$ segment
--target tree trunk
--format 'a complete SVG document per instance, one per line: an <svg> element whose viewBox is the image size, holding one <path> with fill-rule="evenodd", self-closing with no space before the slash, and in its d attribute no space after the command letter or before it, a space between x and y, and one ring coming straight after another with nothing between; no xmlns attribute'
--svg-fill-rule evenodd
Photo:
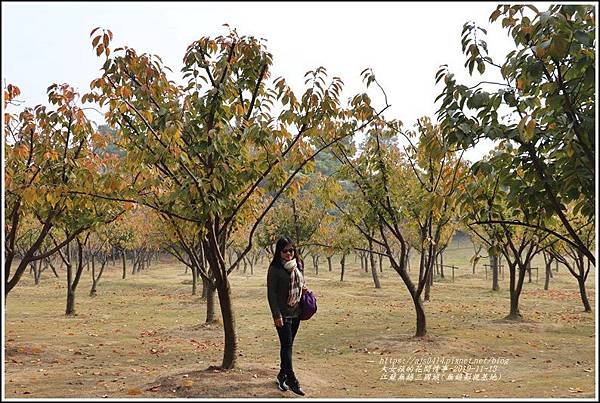
<svg viewBox="0 0 600 403"><path fill-rule="evenodd" d="M198 270L194 264L193 263L191 267L192 283L192 295L196 295L197 289L197 284Z"/></svg>
<svg viewBox="0 0 600 403"><path fill-rule="evenodd" d="M498 255L492 254L490 254L490 266L492 274L492 290L495 291L499 291L498 266Z"/></svg>
<svg viewBox="0 0 600 403"><path fill-rule="evenodd" d="M586 292L584 276L582 275L578 277L577 278L579 286L580 295L583 303L585 312L592 312L592 309Z"/></svg>
<svg viewBox="0 0 600 403"><path fill-rule="evenodd" d="M208 323L213 323L216 321L215 314L215 288L209 283L211 282L206 281L205 289L206 291L206 303L207 301L206 310L206 318L205 323L210 324Z"/></svg>
<svg viewBox="0 0 600 403"><path fill-rule="evenodd" d="M340 280L342 283L343 279L345 270L345 264L346 254L343 254L340 262L341 266L341 271ZM361 260L362 262L362 257Z"/></svg>
<svg viewBox="0 0 600 403"><path fill-rule="evenodd" d="M520 320L522 317L519 310L519 306L520 290L519 283L521 286L524 279L524 272L518 271L519 279L516 278L516 263L507 263L509 267L510 285L510 310L509 314L505 319L512 320Z"/></svg>
<svg viewBox="0 0 600 403"><path fill-rule="evenodd" d="M132 252L132 256L131 260L132 264L132 273L130 274L134 275L136 273L137 265L138 262L136 258L138 253L137 249L134 249Z"/></svg>
<svg viewBox="0 0 600 403"><path fill-rule="evenodd" d="M72 262L73 260L72 255L70 252L70 246L71 245L67 244L66 256L67 256L68 261L64 263L66 264L67 278L67 291L66 308L65 315L74 315L74 304L75 294L72 288L73 279L72 266Z"/></svg>
<svg viewBox="0 0 600 403"><path fill-rule="evenodd" d="M327 256L328 266L328 271L331 272L332 270L332 256Z"/></svg>
<svg viewBox="0 0 600 403"><path fill-rule="evenodd" d="M93 281L91 290L90 291L90 297L95 297L97 293L96 289L100 279L103 273L103 271L108 261L108 257L106 256L103 258L106 259L102 262L100 270L97 277L92 277L92 281Z"/></svg>
<svg viewBox="0 0 600 403"><path fill-rule="evenodd" d="M208 298L207 297L208 289L210 283L203 277L202 278L203 286L202 290L202 294L201 298L204 299Z"/></svg>
<svg viewBox="0 0 600 403"><path fill-rule="evenodd" d="M39 285L40 280L41 276L41 260L39 260L31 263L33 270L34 279L34 283L35 285Z"/></svg>
<svg viewBox="0 0 600 403"><path fill-rule="evenodd" d="M83 245L76 238L77 242L77 270L73 279L72 272L72 265L69 261L67 277L68 282L67 289L67 298L66 315L75 315L75 292L83 271Z"/></svg>
<svg viewBox="0 0 600 403"><path fill-rule="evenodd" d="M553 259L554 259L552 255L545 251L544 250L543 255L545 266L545 275L544 290L548 290L549 286L550 278L552 278L552 271L551 267Z"/></svg>
<svg viewBox="0 0 600 403"><path fill-rule="evenodd" d="M375 286L376 289L380 289L381 287L376 268L374 254L370 252L369 253L369 258L371 267L371 271ZM371 240L369 240L369 249L371 250L373 249L373 245Z"/></svg>
<svg viewBox="0 0 600 403"><path fill-rule="evenodd" d="M209 230L207 236L207 242L203 244L204 250L204 255L209 263L209 268L215 280L220 306L223 324L224 334L224 347L223 358L221 368L227 370L236 367L237 351L237 337L235 325L235 316L231 296L231 291L225 266L225 250L226 238L219 238L214 229L213 223L210 222L206 225Z"/></svg>
<svg viewBox="0 0 600 403"><path fill-rule="evenodd" d="M221 367L223 369L231 369L236 366L237 350L237 336L235 326L235 320L230 291L230 285L227 277L224 277L221 282L217 287L219 300L223 322L225 343L223 359Z"/></svg>
<svg viewBox="0 0 600 403"><path fill-rule="evenodd" d="M90 290L89 296L91 297L95 297L96 295L96 285L95 266L94 257L92 254L92 271L91 275L92 281L92 286Z"/></svg>
<svg viewBox="0 0 600 403"><path fill-rule="evenodd" d="M431 266L432 266L427 273L427 276L425 280L424 297L424 301L430 301L430 295L431 285L433 277L433 263L432 261Z"/></svg>
<svg viewBox="0 0 600 403"><path fill-rule="evenodd" d="M66 308L65 315L70 316L76 315L75 314L75 291L71 287L67 287L67 293ZM71 271L71 268L67 268L68 271Z"/></svg>
<svg viewBox="0 0 600 403"><path fill-rule="evenodd" d="M140 262L138 266L138 272L146 269L146 258L147 252L143 250L140 254L140 259L139 257Z"/></svg>
<svg viewBox="0 0 600 403"><path fill-rule="evenodd" d="M415 337L421 337L425 336L427 332L426 325L426 318L423 306L420 298L414 295L412 297L415 308L416 316L416 330Z"/></svg>
<svg viewBox="0 0 600 403"><path fill-rule="evenodd" d="M125 279L126 277L126 259L125 250L122 250L122 279Z"/></svg>
<svg viewBox="0 0 600 403"><path fill-rule="evenodd" d="M549 285L550 279L552 276L551 265L547 264L545 266L545 277L544 290L548 290L549 289Z"/></svg>
<svg viewBox="0 0 600 403"><path fill-rule="evenodd" d="M440 263L440 276L441 278L445 278L444 273L444 268L443 253L442 251L439 255Z"/></svg>
<svg viewBox="0 0 600 403"><path fill-rule="evenodd" d="M378 255L379 272L382 273L383 273L383 267L382 260L383 262L383 257L382 255Z"/></svg>

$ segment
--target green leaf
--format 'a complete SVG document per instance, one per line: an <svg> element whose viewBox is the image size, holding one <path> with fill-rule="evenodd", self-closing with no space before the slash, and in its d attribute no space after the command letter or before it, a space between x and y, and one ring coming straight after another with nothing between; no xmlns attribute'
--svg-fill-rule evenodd
<svg viewBox="0 0 600 403"><path fill-rule="evenodd" d="M477 63L477 68L480 74L483 74L485 70L485 64L480 60L478 60Z"/></svg>
<svg viewBox="0 0 600 403"><path fill-rule="evenodd" d="M589 36L584 32L580 30L576 30L574 33L574 36L577 41L585 46L589 46L591 45Z"/></svg>

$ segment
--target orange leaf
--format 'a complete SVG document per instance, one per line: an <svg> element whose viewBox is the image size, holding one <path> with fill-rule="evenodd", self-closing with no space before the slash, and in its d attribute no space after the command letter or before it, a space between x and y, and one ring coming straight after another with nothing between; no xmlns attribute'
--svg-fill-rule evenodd
<svg viewBox="0 0 600 403"><path fill-rule="evenodd" d="M138 395L142 394L141 390L138 388L132 388L134 389L129 389L127 392L128 395Z"/></svg>

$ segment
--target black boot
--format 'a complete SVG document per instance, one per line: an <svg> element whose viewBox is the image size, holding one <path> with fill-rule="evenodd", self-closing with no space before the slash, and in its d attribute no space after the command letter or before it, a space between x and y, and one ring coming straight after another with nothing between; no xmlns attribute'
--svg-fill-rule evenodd
<svg viewBox="0 0 600 403"><path fill-rule="evenodd" d="M299 382L298 382L297 378L289 379L289 377L286 381L286 383L292 392L301 396L305 396L305 393L300 386Z"/></svg>
<svg viewBox="0 0 600 403"><path fill-rule="evenodd" d="M280 372L277 376L276 379L277 386L279 390L283 391L287 391L288 389L287 385L286 384L286 378L287 378L285 374Z"/></svg>

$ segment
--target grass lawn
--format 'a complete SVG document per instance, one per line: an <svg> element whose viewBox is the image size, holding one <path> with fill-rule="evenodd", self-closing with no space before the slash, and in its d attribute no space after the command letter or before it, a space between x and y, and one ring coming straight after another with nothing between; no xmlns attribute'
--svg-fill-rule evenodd
<svg viewBox="0 0 600 403"><path fill-rule="evenodd" d="M537 282L525 283L520 305L523 321L509 322L502 320L509 310L508 275L500 281L501 291L491 292L491 276L486 281L482 262L473 276L468 260L473 249L456 246L445 254L445 264L460 266L453 283L448 269L444 279L437 279L432 288L430 302L425 303L428 337L414 340L415 318L412 302L399 276L384 263L381 289L375 289L370 273L361 272L359 261L348 257L344 282L339 281L339 258L335 258L334 271L328 272L324 257L317 277L307 259L307 285L318 295L318 312L310 321L302 322L294 345L294 368L308 397L434 398L455 397L595 397L595 313L584 313L576 281L562 265L550 284L550 290L543 291L543 268ZM230 276L239 342L238 369L222 373L206 368L222 363L223 333L221 324L205 326L205 302L191 293L190 277L176 261L164 260L122 281L119 263L106 269L95 298L89 298L90 273L84 272L77 291L75 317L65 317L66 294L64 269L57 280L50 271L44 272L39 287L29 275L7 296L4 321L4 385L6 398L247 397L293 397L291 392L278 392L273 381L279 366L279 344L266 299L266 260L249 276L237 271ZM590 301L595 311L595 276L591 272L587 284ZM388 379L392 373L406 375L411 365L413 380ZM397 371L383 370L384 363L396 360ZM418 261L414 256L411 275L416 275ZM539 259L533 265L543 267Z"/></svg>

